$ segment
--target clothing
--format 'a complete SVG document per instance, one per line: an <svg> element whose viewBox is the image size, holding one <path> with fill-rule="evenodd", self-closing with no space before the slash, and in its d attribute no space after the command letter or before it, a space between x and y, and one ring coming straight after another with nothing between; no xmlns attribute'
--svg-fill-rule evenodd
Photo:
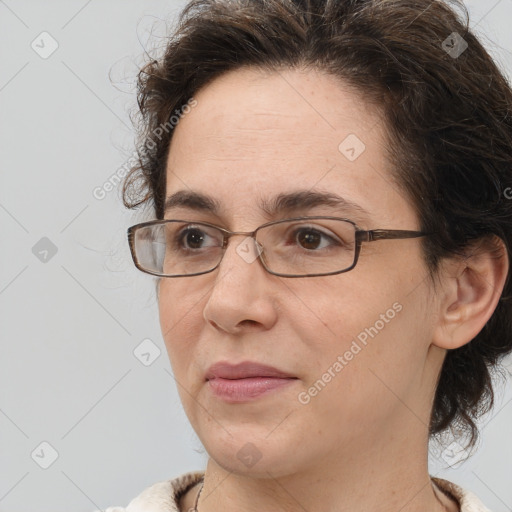
<svg viewBox="0 0 512 512"><path fill-rule="evenodd" d="M180 497L184 494L192 487L198 483L204 475L203 471L199 472L189 472L170 480L159 482L147 488L140 494L130 502L126 508L120 507L109 507L103 512L180 512L178 506ZM432 477L433 481L441 491L458 501L461 512L490 512L474 494L446 480Z"/></svg>

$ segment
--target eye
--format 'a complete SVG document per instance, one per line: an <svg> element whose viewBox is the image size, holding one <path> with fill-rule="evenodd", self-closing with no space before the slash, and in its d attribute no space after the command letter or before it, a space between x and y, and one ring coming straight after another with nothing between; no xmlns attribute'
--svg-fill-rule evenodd
<svg viewBox="0 0 512 512"><path fill-rule="evenodd" d="M181 244L185 243L185 247L188 248L195 249L200 248L201 244L203 244L205 240L205 234L200 229L196 228L187 228L181 232L179 240Z"/></svg>
<svg viewBox="0 0 512 512"><path fill-rule="evenodd" d="M338 238L338 240L324 232L312 227L301 227L294 230L292 234L293 236L293 241L299 244L303 248L307 250L317 250L332 246L338 246L342 245Z"/></svg>
<svg viewBox="0 0 512 512"><path fill-rule="evenodd" d="M179 248L194 250L210 247L217 247L222 245L222 236L219 231L209 227L195 225L188 225L179 231L174 238L177 243Z"/></svg>

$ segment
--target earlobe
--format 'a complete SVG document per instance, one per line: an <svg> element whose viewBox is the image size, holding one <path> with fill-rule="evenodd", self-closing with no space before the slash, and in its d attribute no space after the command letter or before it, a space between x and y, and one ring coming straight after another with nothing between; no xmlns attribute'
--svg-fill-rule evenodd
<svg viewBox="0 0 512 512"><path fill-rule="evenodd" d="M492 240L482 240L471 247L466 258L455 257L445 262L440 272L442 294L437 302L439 310L432 343L440 348L451 349L456 349L470 342L482 329L494 312L503 290L508 275L509 263L506 247L503 241L495 236Z"/></svg>

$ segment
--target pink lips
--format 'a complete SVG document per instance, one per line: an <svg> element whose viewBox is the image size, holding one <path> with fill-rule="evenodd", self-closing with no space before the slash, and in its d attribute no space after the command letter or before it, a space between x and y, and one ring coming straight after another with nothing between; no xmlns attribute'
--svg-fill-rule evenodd
<svg viewBox="0 0 512 512"><path fill-rule="evenodd" d="M230 364L226 362L220 362L211 366L207 372L205 377L212 392L218 397L228 402L233 403L249 401L269 392L283 387L291 383L296 377L272 367L253 362L245 362L235 365Z"/></svg>

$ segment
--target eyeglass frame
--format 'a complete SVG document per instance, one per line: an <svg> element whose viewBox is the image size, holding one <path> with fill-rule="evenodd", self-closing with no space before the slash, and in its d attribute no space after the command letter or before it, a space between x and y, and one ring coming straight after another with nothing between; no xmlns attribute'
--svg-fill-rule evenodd
<svg viewBox="0 0 512 512"><path fill-rule="evenodd" d="M222 261L230 238L236 235L244 235L253 239L258 247L260 245L255 236L259 230L268 226L291 221L322 219L345 221L353 225L355 229L355 239L354 260L351 266L345 269L328 273L299 275L293 274L285 274L274 272L266 266L263 256L263 252L258 250L257 258L268 273L281 277L299 278L304 277L317 277L341 274L354 269L358 261L362 243L388 239L409 239L432 235L434 233L410 230L399 230L383 229L363 230L352 220L345 218L330 216L306 216L275 220L261 225L251 232L235 232L208 222L176 219L159 219L136 224L128 228L127 233L131 255L136 268L145 273L159 277L173 278L182 277L190 277L210 273L217 269ZM183 222L189 224L199 224L215 228L223 233L222 254L218 263L211 270L190 274L167 275L142 268L137 257L135 247L135 233L138 229L152 225L166 224L170 222Z"/></svg>

